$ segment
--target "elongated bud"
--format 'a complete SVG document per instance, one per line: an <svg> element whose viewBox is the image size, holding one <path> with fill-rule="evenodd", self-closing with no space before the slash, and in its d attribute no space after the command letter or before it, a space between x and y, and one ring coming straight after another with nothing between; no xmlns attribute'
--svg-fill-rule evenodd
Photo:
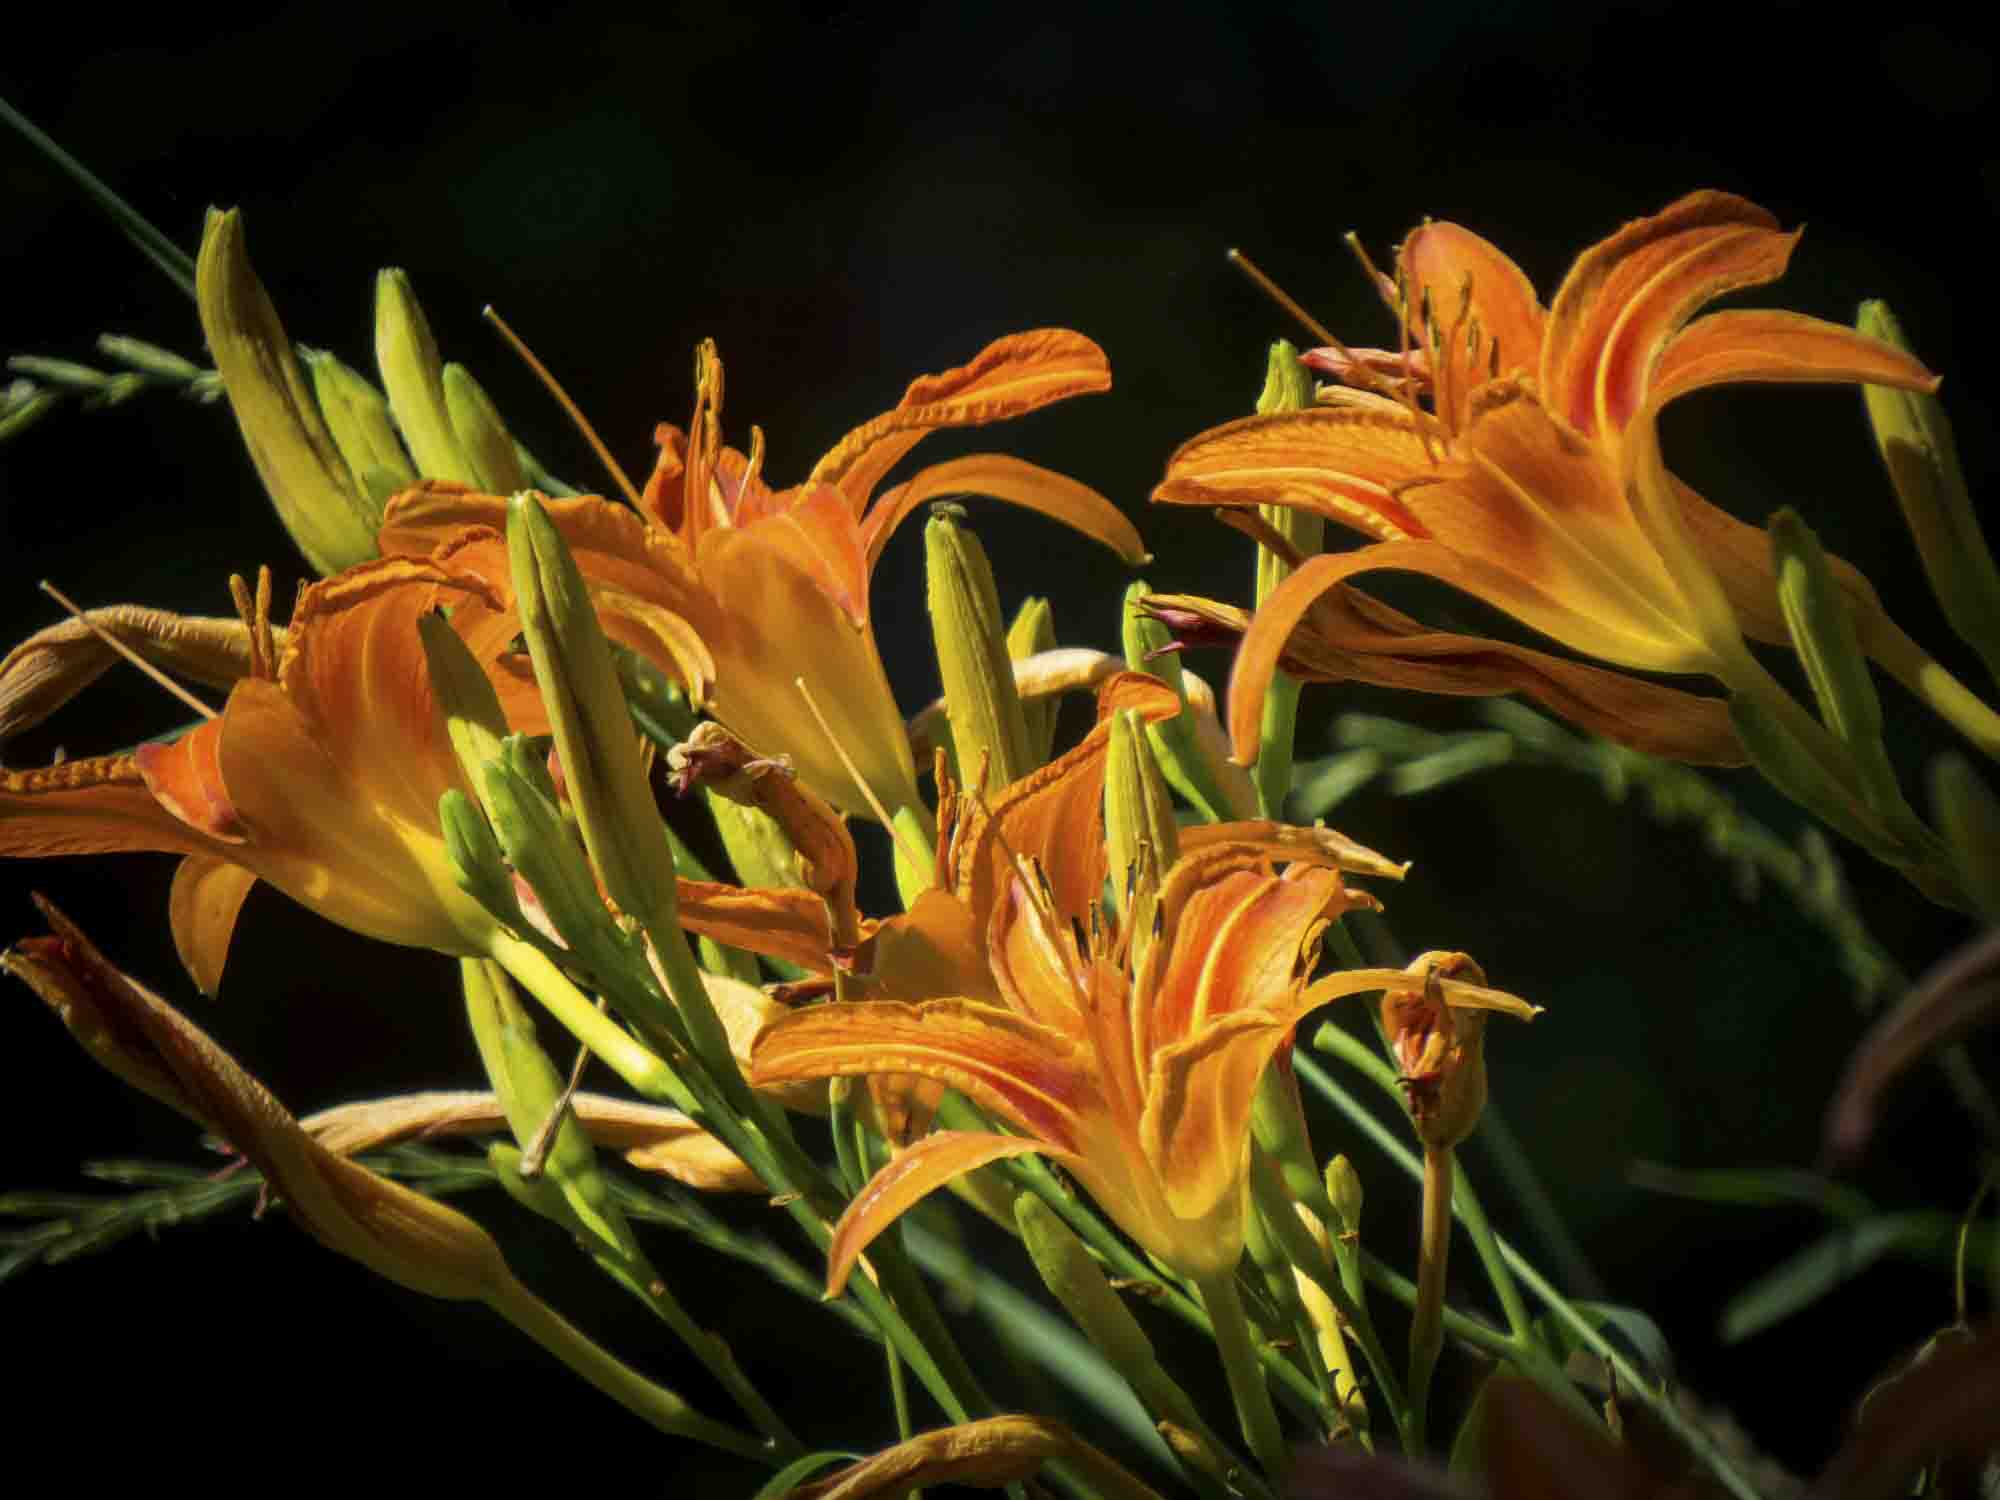
<svg viewBox="0 0 2000 1500"><path fill-rule="evenodd" d="M1198 1437L1190 1455L1205 1469L1217 1457L1212 1446L1198 1436L1207 1432L1197 1408L1159 1362L1149 1338L1107 1280L1099 1265L1073 1231L1040 1199L1024 1193L1014 1201L1015 1220L1024 1244L1048 1288L1105 1359L1124 1376L1152 1414Z"/></svg>
<svg viewBox="0 0 2000 1500"><path fill-rule="evenodd" d="M439 806L440 823L454 878L462 890L499 922L519 933L529 929L512 882L512 874L502 849L481 807L462 791L454 787L441 795Z"/></svg>
<svg viewBox="0 0 2000 1500"><path fill-rule="evenodd" d="M2000 680L2000 572L1980 526L1957 453L1951 422L1936 395L1876 385L1863 385L1864 398L1877 443L1934 592L1954 630L1978 651L1991 675ZM1863 304L1856 324L1860 331L1908 353L1913 351L1886 303L1872 300Z"/></svg>
<svg viewBox="0 0 2000 1500"><path fill-rule="evenodd" d="M540 1166L558 1191L567 1212L549 1215L616 1251L636 1250L636 1242L600 1170L592 1143L565 1099L564 1079L538 1041L532 1019L520 1003L504 971L489 961L461 959L461 979L469 1023L483 1063L518 1145L529 1151L545 1131L553 1131ZM563 1117L551 1121L559 1107Z"/></svg>
<svg viewBox="0 0 2000 1500"><path fill-rule="evenodd" d="M1034 767L991 568L979 542L946 508L938 508L926 526L925 539L929 607L948 716L962 774L971 779L985 765L989 793L1022 778Z"/></svg>
<svg viewBox="0 0 2000 1500"><path fill-rule="evenodd" d="M1949 752L1935 761L1930 772L1933 815L1964 889L1978 914L1990 923L2000 925L2000 801L1965 757Z"/></svg>
<svg viewBox="0 0 2000 1500"><path fill-rule="evenodd" d="M1313 381L1293 345L1282 339L1273 343L1268 353L1265 381L1255 407L1259 415L1303 411L1314 405ZM1310 557L1323 549L1324 517L1298 506L1259 506L1259 515L1303 555ZM1292 570L1291 563L1272 551L1258 547L1255 599L1259 607Z"/></svg>
<svg viewBox="0 0 2000 1500"><path fill-rule="evenodd" d="M536 496L522 492L509 502L508 546L519 613L567 782L567 789L592 861L618 908L647 924L676 921L676 875L671 851L639 753L636 736L611 655L581 574Z"/></svg>
<svg viewBox="0 0 2000 1500"><path fill-rule="evenodd" d="M1252 1128L1255 1141L1276 1167L1286 1191L1298 1203L1322 1215L1331 1212L1331 1205L1326 1202L1289 1054L1273 1060L1260 1077L1252 1107Z"/></svg>
<svg viewBox="0 0 2000 1500"><path fill-rule="evenodd" d="M444 396L442 367L433 336L405 272L389 267L378 274L375 337L377 361L391 408L422 477L478 485L475 468L458 443Z"/></svg>
<svg viewBox="0 0 2000 1500"><path fill-rule="evenodd" d="M1153 591L1143 579L1128 586L1122 608L1122 642L1129 669L1150 674L1171 687L1184 706L1179 716L1148 726L1147 733L1156 751L1161 772L1172 787L1184 797L1210 822L1225 821L1231 816L1229 798L1219 789L1202 753L1187 711L1187 678L1167 627L1140 607Z"/></svg>
<svg viewBox="0 0 2000 1500"><path fill-rule="evenodd" d="M317 572L327 575L375 556L380 510L363 493L326 424L269 297L250 265L239 213L210 210L196 267L197 302L204 334L255 467L288 533Z"/></svg>
<svg viewBox="0 0 2000 1500"><path fill-rule="evenodd" d="M378 527L381 508L392 494L417 482L418 476L398 436L386 399L367 379L330 353L302 347L298 352L311 378L316 399L335 442L363 492L375 507Z"/></svg>
<svg viewBox="0 0 2000 1500"><path fill-rule="evenodd" d="M1825 823L1887 862L1907 869L1908 856L1869 808L1806 747L1774 712L1746 694L1736 694L1728 701L1731 722L1757 769L1780 791Z"/></svg>
<svg viewBox="0 0 2000 1500"><path fill-rule="evenodd" d="M486 765L500 756L508 728L497 693L475 657L441 612L429 612L418 619L418 630L436 702L446 723L447 735L469 786L480 788Z"/></svg>
<svg viewBox="0 0 2000 1500"><path fill-rule="evenodd" d="M1817 537L1789 506L1771 516L1769 529L1779 600L1790 634L1803 662L1825 723L1847 746L1879 746L1882 729L1880 706L1864 655L1859 646L1846 600L1834 581Z"/></svg>
<svg viewBox="0 0 2000 1500"><path fill-rule="evenodd" d="M1031 597L1024 601L1007 633L1007 650L1013 661L1019 663L1057 647L1052 609L1047 598ZM1047 764L1052 757L1060 704L1054 697L1022 698L1023 719L1031 764L1036 767ZM1020 687L1020 673L1016 672L1016 687Z"/></svg>
<svg viewBox="0 0 2000 1500"><path fill-rule="evenodd" d="M510 494L527 486L527 479L513 439L487 393L463 366L450 362L442 371L442 387L449 420L458 448L472 466L478 485L493 494Z"/></svg>
<svg viewBox="0 0 2000 1500"><path fill-rule="evenodd" d="M1364 1202L1362 1183L1350 1160L1343 1154L1337 1154L1327 1165L1324 1175L1324 1188L1338 1218L1342 1234L1358 1234Z"/></svg>
<svg viewBox="0 0 2000 1500"><path fill-rule="evenodd" d="M1104 800L1105 831L1115 907L1122 913L1146 907L1151 893L1139 887L1156 887L1161 874L1179 857L1179 831L1171 800L1151 747L1142 718L1131 709L1113 715L1107 754Z"/></svg>

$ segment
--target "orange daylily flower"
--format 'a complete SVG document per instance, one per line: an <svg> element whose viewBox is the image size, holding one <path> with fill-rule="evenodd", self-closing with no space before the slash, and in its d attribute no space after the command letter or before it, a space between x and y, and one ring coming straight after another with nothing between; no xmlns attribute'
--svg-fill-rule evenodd
<svg viewBox="0 0 2000 1500"><path fill-rule="evenodd" d="M964 1093L1021 1134L949 1131L932 1134L899 1154L849 1206L829 1246L829 1292L839 1290L865 1246L919 1197L964 1172L1010 1156L1039 1152L1063 1164L1138 1243L1177 1271L1204 1278L1233 1268L1242 1248L1251 1106L1258 1079L1307 1012L1338 996L1408 984L1401 969L1356 969L1307 983L1326 923L1372 898L1346 888L1332 858L1276 836L1198 847L1141 890L1127 922L1094 905L1087 926L1063 919L1040 867L1018 864L997 893L986 944L996 1001L951 996L919 1003L880 1001L816 1006L772 1021L753 1044L753 1084L891 1072L931 1078ZM1451 1000L1526 1011L1513 997L1440 979Z"/></svg>
<svg viewBox="0 0 2000 1500"><path fill-rule="evenodd" d="M366 563L304 589L281 648L266 618L252 622L254 669L235 684L221 714L171 742L144 745L135 752L68 761L38 771L0 771L0 854L20 856L137 851L185 853L174 883L170 911L177 949L199 986L214 992L243 899L259 877L343 926L386 941L461 954L480 953L493 920L457 887L446 853L436 811L441 793L463 783L432 694L415 622L443 605L478 657L490 662L505 651L514 627L495 578L505 580L504 558L483 560L469 547L430 563L401 558Z"/></svg>
<svg viewBox="0 0 2000 1500"><path fill-rule="evenodd" d="M870 792L887 811L920 806L910 746L877 652L869 608L869 577L894 526L930 499L957 494L992 495L1060 519L1136 562L1146 556L1135 529L1104 496L1053 471L992 454L935 464L878 496L883 477L927 432L1012 418L1069 396L1109 389L1109 367L1096 344L1068 330L1042 330L999 339L962 367L915 381L896 407L849 433L819 461L803 484L776 491L761 478L761 434L747 456L718 441L723 372L712 346L703 346L692 430L659 427L660 457L635 513L594 496L551 501L546 508L594 589L607 630L616 636L620 617L642 615L656 636L672 635L687 648L658 662L759 756L788 756L803 782L847 816L868 813ZM432 483L395 498L380 538L383 553L424 556L467 524L504 529L505 499ZM807 695L828 724L823 732L807 705ZM854 762L850 773L834 744Z"/></svg>
<svg viewBox="0 0 2000 1500"><path fill-rule="evenodd" d="M1759 207L1727 194L1700 191L1622 229L1580 256L1546 311L1519 269L1493 245L1453 224L1426 224L1405 241L1385 293L1406 331L1403 352L1320 350L1308 362L1355 387L1323 390L1321 408L1240 420L1196 437L1173 455L1155 500L1215 506L1294 505L1312 510L1375 539L1357 552L1312 558L1270 596L1245 635L1230 687L1230 723L1238 756L1254 752L1263 694L1280 655L1322 598L1361 572L1388 569L1427 573L1479 597L1571 647L1624 668L1739 679L1748 660L1741 637L1786 642L1764 534L1718 510L1666 472L1655 421L1662 406L1696 389L1736 382L1869 382L1929 391L1937 380L1911 357L1839 325L1775 310L1727 311L1689 320L1710 299L1781 275L1796 239ZM1865 644L1886 660L1902 639L1858 573L1837 564Z"/></svg>

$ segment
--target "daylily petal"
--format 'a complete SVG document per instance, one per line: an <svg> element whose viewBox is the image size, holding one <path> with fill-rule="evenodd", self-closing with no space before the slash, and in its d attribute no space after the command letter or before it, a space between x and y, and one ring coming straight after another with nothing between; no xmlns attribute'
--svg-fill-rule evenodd
<svg viewBox="0 0 2000 1500"><path fill-rule="evenodd" d="M1030 1153L1047 1153L1061 1160L1065 1153L1054 1151L1043 1141L978 1132L943 1131L931 1134L897 1155L854 1197L835 1226L828 1252L827 1296L840 1295L855 1264L867 1245L921 1198L956 1177L999 1160Z"/></svg>
<svg viewBox="0 0 2000 1500"><path fill-rule="evenodd" d="M1001 1000L988 959L986 932L969 906L946 891L934 888L922 892L906 913L882 921L873 938L869 971L861 980L867 998L911 1001L956 996L998 1004Z"/></svg>
<svg viewBox="0 0 2000 1500"><path fill-rule="evenodd" d="M1551 304L1541 367L1541 390L1552 408L1580 433L1599 435L1619 431L1645 401L1647 379L1661 347L1703 304L1728 291L1773 280L1782 273L1798 235L1779 232L1775 219L1759 206L1729 194L1705 190L1685 196L1656 215L1629 223L1578 258Z"/></svg>
<svg viewBox="0 0 2000 1500"><path fill-rule="evenodd" d="M1247 764L1255 757L1260 739L1262 703L1273 673L1294 636L1322 596L1356 574L1381 569L1427 573L1479 597L1571 645L1611 658L1639 655L1638 641L1610 630L1597 619L1565 607L1507 573L1433 543L1382 544L1343 554L1325 554L1311 559L1273 592L1251 620L1231 672L1228 703L1231 738L1237 758ZM1589 692L1600 700L1608 679L1587 679L1579 675L1550 672L1565 692ZM1668 671L1688 663L1660 648L1661 661L1644 663ZM1691 736L1696 746L1721 745L1702 725ZM1539 656L1532 664L1543 669L1556 659Z"/></svg>
<svg viewBox="0 0 2000 1500"><path fill-rule="evenodd" d="M940 1000L913 1005L890 1001L823 1004L778 1018L760 1033L754 1046L750 1082L758 1088L810 1078L901 1072L936 1079L955 1088L1029 1134L1062 1150L1078 1140L1079 1120L1096 1096L1089 1055L1068 1036L999 1007L956 1000Z"/></svg>
<svg viewBox="0 0 2000 1500"><path fill-rule="evenodd" d="M0 770L0 853L20 857L136 851L193 853L218 847L217 843L179 818L154 796L135 758L128 754L65 761L43 769Z"/></svg>
<svg viewBox="0 0 2000 1500"><path fill-rule="evenodd" d="M1647 400L1655 410L1691 391L1724 384L1747 382L1770 383L1839 382L1872 383L1919 391L1934 391L1940 380L1909 354L1846 326L1784 311L1730 310L1710 314L1691 323L1663 350L1647 384Z"/></svg>
<svg viewBox="0 0 2000 1500"><path fill-rule="evenodd" d="M849 432L814 467L808 483L831 483L846 495L858 518L888 470L928 432L945 427L975 426L1015 417L1071 396L1110 389L1109 364L1102 350L1085 336L1066 329L1042 329L995 340L963 367L914 380L895 409Z"/></svg>
<svg viewBox="0 0 2000 1500"><path fill-rule="evenodd" d="M70 618L38 632L0 658L0 743L40 723L121 659L102 637L107 634L154 664L215 687L227 688L251 670L250 631L240 619L187 616L131 604L88 610L84 618Z"/></svg>
<svg viewBox="0 0 2000 1500"><path fill-rule="evenodd" d="M221 720L212 718L174 741L141 745L131 757L158 803L194 830L226 843L243 843L245 836L242 822L230 798L221 771L220 752Z"/></svg>
<svg viewBox="0 0 2000 1500"><path fill-rule="evenodd" d="M1419 318L1423 291L1428 289L1435 316L1448 327L1458 314L1462 286L1470 289L1470 318L1480 331L1479 369L1467 369L1465 389L1485 378L1536 373L1543 340L1545 316L1531 283L1513 260L1483 238L1453 223L1434 222L1421 226L1406 238L1398 253L1398 266L1404 272L1412 320ZM1424 330L1413 320L1412 333L1421 349ZM1463 339L1452 341L1451 355L1460 356L1465 345Z"/></svg>
<svg viewBox="0 0 2000 1500"><path fill-rule="evenodd" d="M1246 1200L1245 1160L1249 1147L1250 1112L1259 1079L1304 1009L1277 1012L1250 1010L1225 1016L1155 1055L1140 1135L1147 1156L1159 1178L1167 1206L1185 1225L1171 1258L1178 1268L1196 1275L1232 1269L1241 1252L1242 1219Z"/></svg>
<svg viewBox="0 0 2000 1500"><path fill-rule="evenodd" d="M1151 494L1155 502L1204 506L1287 505L1307 509L1383 542L1431 536L1424 522L1399 499L1395 489L1409 481L1434 477L1437 468L1413 420L1403 411L1382 412L1341 407L1242 419L1213 429L1183 444L1169 459L1165 479Z"/></svg>
<svg viewBox="0 0 2000 1500"><path fill-rule="evenodd" d="M801 887L740 887L724 883L684 880L678 884L680 917L685 928L725 944L783 960L815 972L829 972L832 944L826 904L818 894Z"/></svg>
<svg viewBox="0 0 2000 1500"><path fill-rule="evenodd" d="M177 868L170 893L169 917L176 953L202 993L212 998L217 992L236 922L243 903L258 878L254 872L229 860L208 854L192 854L183 859Z"/></svg>
<svg viewBox="0 0 2000 1500"><path fill-rule="evenodd" d="M1108 546L1130 565L1141 566L1150 558L1134 525L1108 499L1089 487L1051 470L1002 455L979 455L930 466L879 498L868 510L861 524L868 568L872 571L894 529L921 505L940 496L973 495L1001 499L1051 517Z"/></svg>
<svg viewBox="0 0 2000 1500"><path fill-rule="evenodd" d="M1169 873L1162 895L1163 926L1171 936L1172 952L1144 1011L1150 1020L1145 1050L1150 1052L1179 1043L1209 1023L1242 1008L1274 1004L1291 996L1304 976L1305 943L1317 933L1344 890L1338 872L1304 869L1297 879L1280 879L1259 868L1238 868L1225 874L1213 873L1214 854L1198 862L1182 861ZM1244 853L1259 866L1264 861L1247 849Z"/></svg>
<svg viewBox="0 0 2000 1500"><path fill-rule="evenodd" d="M718 528L704 533L698 558L702 579L729 607L704 638L717 664L714 715L761 755L789 754L803 781L848 816L869 815L868 802L827 735L851 758L862 780L892 815L900 807L917 805L914 760L869 627L856 621L789 557L765 544L754 528L746 531ZM801 677L828 728L821 731L796 683Z"/></svg>
<svg viewBox="0 0 2000 1500"><path fill-rule="evenodd" d="M784 508L753 518L740 517L732 533L782 556L809 578L860 627L869 620L868 583L874 557L865 554L862 530L833 486L813 484ZM722 597L734 601L726 592L718 590Z"/></svg>
<svg viewBox="0 0 2000 1500"><path fill-rule="evenodd" d="M1360 681L1387 687L1457 696L1495 696L1519 691L1580 728L1647 753L1694 764L1741 765L1746 757L1728 717L1726 702L1507 642L1426 629L1412 619L1343 583L1323 591L1286 642L1278 664L1289 675L1308 682ZM1147 601L1185 622L1190 616L1199 626L1172 625L1177 634L1197 633L1196 644L1239 639L1252 622L1249 611L1194 596L1159 595Z"/></svg>

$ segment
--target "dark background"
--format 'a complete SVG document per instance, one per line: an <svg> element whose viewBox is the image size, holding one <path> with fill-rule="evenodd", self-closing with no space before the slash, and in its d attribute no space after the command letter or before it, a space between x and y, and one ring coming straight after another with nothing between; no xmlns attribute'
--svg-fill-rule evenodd
<svg viewBox="0 0 2000 1500"><path fill-rule="evenodd" d="M1117 388L989 433L932 439L926 457L992 446L1065 469L1131 508L1155 551L1159 586L1241 597L1246 549L1198 515L1142 509L1173 444L1248 407L1270 338L1300 335L1223 265L1241 244L1333 328L1364 344L1392 334L1338 237L1356 229L1379 256L1426 214L1465 222L1512 252L1546 294L1579 248L1697 186L1738 190L1808 231L1786 282L1754 299L1846 319L1863 296L1886 296L1945 385L1976 492L1991 483L1994 57L1974 39L1905 6L1851 29L1816 7L1519 5L1086 10L1060 22L985 8L662 11L644 25L579 19L560 7L410 7L386 20L315 7L223 31L163 8L109 30L94 10L42 13L48 39L9 49L0 89L192 252L208 203L242 206L253 256L293 335L368 369L372 273L408 268L447 356L471 365L530 446L573 481L602 482L562 418L477 318L492 301L558 373L630 468L644 469L656 420L686 421L692 343L715 336L728 364L730 437L764 426L773 478L796 479L842 432L1006 331L1065 323L1107 347ZM1470 949L1496 980L1549 1006L1532 1032L1495 1025L1492 1078L1615 1296L1651 1308L1673 1336L1686 1382L1798 1472L1818 1467L1870 1373L1951 1316L1946 1277L1892 1267L1869 1272L1817 1313L1729 1350L1713 1330L1724 1297L1817 1231L1812 1214L1696 1209L1627 1186L1628 1162L1810 1164L1820 1108L1862 1026L1825 941L1774 894L1746 901L1692 833L1662 831L1558 774L1515 770L1412 803L1363 796L1343 826L1418 867L1389 910L1405 943ZM690 1477L682 1452L570 1382L481 1311L445 1307L376 1283L274 1219L175 1232L0 1286L21 1434L93 1433L71 1456L99 1479L200 1472L227 1492L264 1483L516 1479L544 1443L577 1460L573 1479ZM477 1077L444 963L363 943L260 889L218 1002L201 1002L178 973L163 921L169 858L130 856L7 870L0 939L35 931L30 884L74 912L114 957L193 1012L296 1109ZM7 642L55 618L32 582L48 575L79 598L227 613L226 575L270 561L285 596L303 568L272 518L226 414L155 395L109 413L60 415L0 454ZM1850 391L1738 391L1691 399L1668 420L1669 461L1712 499L1753 520L1788 502L1875 579L1909 630L1970 672L1925 594ZM129 332L199 356L193 307L21 142L0 137L0 347L88 359L99 331ZM17 988L0 1016L1 1187L67 1188L90 1157L192 1154L192 1132L103 1076ZM792 1414L818 1408L818 1440L869 1447L890 1432L886 1415L843 1411L873 1360L816 1334L812 1311L709 1257L675 1261L675 1284ZM1052 524L974 507L1007 603L1050 592L1065 640L1110 644L1122 571ZM1888 1206L1961 1207L1972 1186L1968 1139L1927 1073L1901 1090L1860 1182ZM720 1414L725 1405L627 1302L567 1275L559 1236L509 1238L519 1268L610 1342ZM122 672L8 760L109 749L172 726L184 711ZM878 630L905 705L932 694L914 529L891 548L874 585ZM1966 935L1856 854L1846 865L1876 934L1914 971ZM1415 1229L1400 1185L1369 1166L1375 1248L1406 1264ZM1912 773L1945 740L1889 688ZM1334 708L1383 700L1316 690L1300 754L1319 753ZM1440 724L1469 723L1468 709L1407 699L1396 710ZM1728 784L1782 828L1792 816L1740 775ZM489 1224L517 1223L498 1199L471 1199Z"/></svg>

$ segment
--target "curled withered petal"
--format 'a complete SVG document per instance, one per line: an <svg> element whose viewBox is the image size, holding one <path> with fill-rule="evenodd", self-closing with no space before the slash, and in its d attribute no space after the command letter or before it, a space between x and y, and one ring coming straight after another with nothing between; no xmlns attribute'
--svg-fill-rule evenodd
<svg viewBox="0 0 2000 1500"><path fill-rule="evenodd" d="M1892 1082L1912 1064L1938 1046L2000 1011L2000 928L1950 954L1924 975L1897 1006L1882 1015L1857 1047L1829 1107L1823 1133L1823 1147L1836 1163L1850 1162L1864 1150L1873 1131L1877 1102Z"/></svg>
<svg viewBox="0 0 2000 1500"><path fill-rule="evenodd" d="M0 744L36 725L80 693L120 659L117 652L102 638L107 634L158 667L224 690L252 670L251 633L240 619L181 615L137 605L118 605L86 611L85 618L71 618L38 632L0 658Z"/></svg>
<svg viewBox="0 0 2000 1500"><path fill-rule="evenodd" d="M757 1191L763 1182L730 1151L679 1110L593 1093L577 1093L570 1102L575 1115L595 1144L622 1152L629 1163L705 1191ZM330 1150L347 1157L400 1141L507 1133L509 1123L498 1096L490 1091L461 1090L423 1092L341 1104L302 1119L299 1125Z"/></svg>
<svg viewBox="0 0 2000 1500"><path fill-rule="evenodd" d="M492 1298L516 1287L494 1241L466 1216L343 1159L313 1139L260 1083L166 1002L112 966L61 912L37 898L54 936L26 941L7 953L3 963L48 1003L92 1056L123 1078L221 1137L258 1167L293 1219L325 1244L404 1286L443 1298Z"/></svg>
<svg viewBox="0 0 2000 1500"><path fill-rule="evenodd" d="M842 1471L836 1478L787 1491L787 1500L893 1500L927 1486L948 1485L995 1488L1031 1478L1046 1461L1060 1459L1084 1473L1093 1489L1112 1500L1157 1500L1155 1493L1060 1423L1041 1417L1010 1415L981 1420L921 1434Z"/></svg>
<svg viewBox="0 0 2000 1500"><path fill-rule="evenodd" d="M995 340L964 366L914 380L896 407L851 431L818 461L808 482L834 484L861 515L881 478L928 432L942 428L981 425L1018 416L1072 396L1110 389L1109 363L1101 348L1083 335L1064 329L1041 329Z"/></svg>

